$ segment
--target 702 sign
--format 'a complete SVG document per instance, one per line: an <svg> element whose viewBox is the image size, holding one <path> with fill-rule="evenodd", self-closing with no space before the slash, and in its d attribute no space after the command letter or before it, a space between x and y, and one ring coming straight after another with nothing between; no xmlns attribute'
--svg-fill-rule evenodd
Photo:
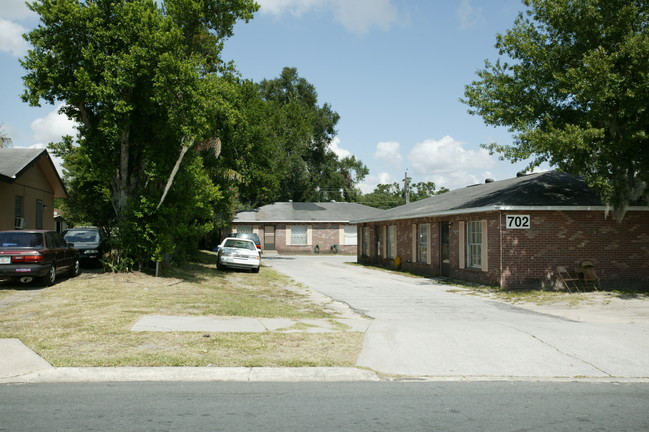
<svg viewBox="0 0 649 432"><path fill-rule="evenodd" d="M531 225L531 220L529 215L506 215L506 229L530 229Z"/></svg>

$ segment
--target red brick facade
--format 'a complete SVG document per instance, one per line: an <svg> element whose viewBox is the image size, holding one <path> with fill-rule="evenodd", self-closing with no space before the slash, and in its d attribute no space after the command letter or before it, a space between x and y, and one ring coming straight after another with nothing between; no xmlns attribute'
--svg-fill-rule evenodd
<svg viewBox="0 0 649 432"><path fill-rule="evenodd" d="M449 263L447 276L456 279L509 288L551 288L558 285L556 267L563 266L576 274L583 260L591 260L603 289L614 289L619 287L649 289L649 211L629 211L620 223L601 211L501 211L358 224L358 261L362 263L394 266L394 258L383 245L386 227L392 225L396 227L396 252L403 270L425 275L442 276L440 229L442 222L449 222ZM486 230L482 238L482 268L467 268L466 226L468 221L481 221ZM415 225L428 224L428 253L430 257L426 262L417 262L417 242ZM506 229L506 215L530 215L530 229ZM369 227L369 253L363 254L363 227Z"/></svg>
<svg viewBox="0 0 649 432"><path fill-rule="evenodd" d="M261 225L238 223L233 228L241 230L241 227L248 226L252 226L252 231L258 234L262 245L262 249L276 250L280 253L297 254L310 254L315 253L317 245L319 253L323 254L332 253L332 246L336 245L338 249L338 253L355 255L357 251L356 241L349 238L346 239L344 234L345 226L354 226L349 224L327 223L308 223ZM291 228L296 225L305 226L307 231L306 244L294 244L290 237Z"/></svg>

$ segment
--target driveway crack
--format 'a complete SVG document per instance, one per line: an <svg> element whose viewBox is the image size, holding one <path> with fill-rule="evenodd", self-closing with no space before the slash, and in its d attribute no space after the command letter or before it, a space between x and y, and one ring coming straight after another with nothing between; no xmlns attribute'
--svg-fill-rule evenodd
<svg viewBox="0 0 649 432"><path fill-rule="evenodd" d="M559 353L563 355L574 359L595 369L608 376L609 377L613 377L613 375L592 363L581 358L576 355L566 352L562 350L556 346L529 332L515 327L507 326L508 327L518 331L527 335L538 341L542 344L547 346L553 349Z"/></svg>

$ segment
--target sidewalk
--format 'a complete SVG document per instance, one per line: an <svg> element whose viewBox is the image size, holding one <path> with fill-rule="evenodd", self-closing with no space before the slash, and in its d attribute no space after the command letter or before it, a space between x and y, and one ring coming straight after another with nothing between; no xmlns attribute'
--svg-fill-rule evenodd
<svg viewBox="0 0 649 432"><path fill-rule="evenodd" d="M273 382L334 382L357 381L379 381L379 377L374 372L364 369L335 367L305 368L291 368L237 367L227 368L205 367L133 367L57 368L52 366L17 339L0 339L0 383L44 383L89 382L164 381L187 381L206 382L210 381Z"/></svg>

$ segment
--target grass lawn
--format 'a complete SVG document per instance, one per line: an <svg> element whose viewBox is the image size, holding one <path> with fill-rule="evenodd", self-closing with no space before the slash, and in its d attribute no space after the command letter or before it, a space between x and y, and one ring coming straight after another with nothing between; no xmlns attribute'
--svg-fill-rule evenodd
<svg viewBox="0 0 649 432"><path fill-rule="evenodd" d="M168 271L166 277L157 278L144 274L83 273L74 279L61 279L54 286L34 292L34 287L24 288L17 285L0 285L0 338L17 338L56 367L129 366L267 366L271 367L332 366L354 366L362 345L364 334L355 332L319 333L211 333L208 338L205 332L131 332L131 327L144 315L274 317L297 318L336 318L319 305L309 303L293 281L269 268L262 268L259 274L240 272L220 272L215 268L213 255L203 254L199 261Z"/></svg>

